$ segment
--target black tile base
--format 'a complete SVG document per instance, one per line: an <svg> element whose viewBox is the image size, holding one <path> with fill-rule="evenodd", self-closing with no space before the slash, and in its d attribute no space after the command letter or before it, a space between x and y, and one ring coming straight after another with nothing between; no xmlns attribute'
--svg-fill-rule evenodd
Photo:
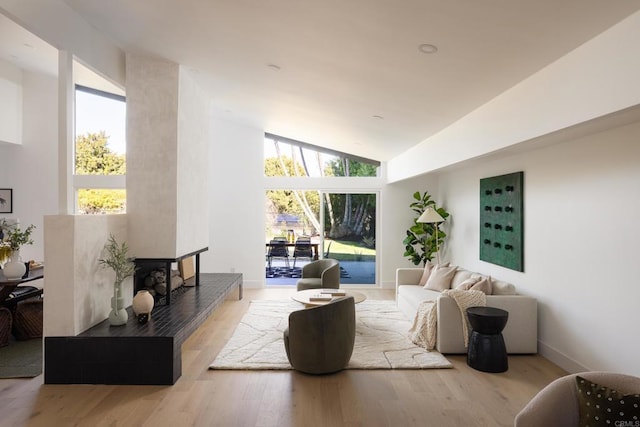
<svg viewBox="0 0 640 427"><path fill-rule="evenodd" d="M129 306L129 322L123 326L112 326L105 320L77 336L67 337L45 337L44 364L45 384L173 385L181 375L181 345L204 321L223 300L237 287L240 300L242 296L242 274L221 273L216 274L200 274L200 285L189 289L169 305L155 307L148 323L140 324Z"/></svg>

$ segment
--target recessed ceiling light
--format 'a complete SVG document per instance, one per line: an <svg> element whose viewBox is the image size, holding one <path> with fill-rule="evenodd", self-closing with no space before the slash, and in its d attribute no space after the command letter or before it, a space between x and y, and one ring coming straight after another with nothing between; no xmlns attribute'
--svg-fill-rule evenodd
<svg viewBox="0 0 640 427"><path fill-rule="evenodd" d="M379 115L372 115L372 118L379 119L379 120L383 120L384 118L383 116Z"/></svg>
<svg viewBox="0 0 640 427"><path fill-rule="evenodd" d="M266 65L270 68L277 71L281 70L281 67L280 66L276 64L270 63L271 64Z"/></svg>
<svg viewBox="0 0 640 427"><path fill-rule="evenodd" d="M437 52L438 50L437 46L436 46L432 44L422 44L417 48L423 53L428 54L432 54Z"/></svg>

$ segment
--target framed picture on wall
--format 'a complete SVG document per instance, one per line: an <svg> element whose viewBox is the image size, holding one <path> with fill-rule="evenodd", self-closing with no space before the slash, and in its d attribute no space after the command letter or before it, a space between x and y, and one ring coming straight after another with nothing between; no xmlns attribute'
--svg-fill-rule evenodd
<svg viewBox="0 0 640 427"><path fill-rule="evenodd" d="M12 213L13 209L12 202L12 189L0 189L0 213Z"/></svg>

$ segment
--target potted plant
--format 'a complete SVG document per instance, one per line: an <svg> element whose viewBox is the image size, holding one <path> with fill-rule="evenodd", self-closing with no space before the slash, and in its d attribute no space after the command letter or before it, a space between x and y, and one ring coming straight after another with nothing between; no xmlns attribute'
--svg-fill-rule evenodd
<svg viewBox="0 0 640 427"><path fill-rule="evenodd" d="M97 259L102 267L113 269L116 275L114 283L114 294L111 300L111 310L109 314L109 320L110 324L115 326L127 324L128 314L124 306L124 300L122 288L122 284L125 279L133 275L135 271L135 265L130 257L128 257L128 247L126 242L118 243L114 236L111 234L103 249L103 258Z"/></svg>
<svg viewBox="0 0 640 427"><path fill-rule="evenodd" d="M26 274L26 266L20 256L20 248L25 245L29 245L34 244L31 235L36 226L32 224L23 230L16 224L9 224L5 219L0 224L0 228L3 235L2 249L0 249L0 258L5 258L9 257L9 261L3 266L3 274L8 279L20 279Z"/></svg>
<svg viewBox="0 0 640 427"><path fill-rule="evenodd" d="M431 260L438 247L442 245L446 237L446 233L439 229L437 235L437 244L436 241L435 224L427 223L419 223L417 220L428 206L432 206L437 213L445 219L450 215L445 209L436 207L435 201L431 200L431 196L426 191L422 194L416 191L413 195L414 202L409 205L412 210L416 213L413 224L406 232L406 236L403 242L405 245L405 251L403 255L409 259L416 266Z"/></svg>

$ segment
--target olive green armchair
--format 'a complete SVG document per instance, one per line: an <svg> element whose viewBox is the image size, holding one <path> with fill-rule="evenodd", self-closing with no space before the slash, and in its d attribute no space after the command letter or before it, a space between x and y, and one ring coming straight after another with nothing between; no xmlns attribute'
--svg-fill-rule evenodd
<svg viewBox="0 0 640 427"><path fill-rule="evenodd" d="M323 305L292 312L289 316L289 326L284 332L284 344L288 359L294 369L310 374L326 374L336 372L345 368L349 362L353 351L355 339L355 303L352 295L334 300Z"/></svg>
<svg viewBox="0 0 640 427"><path fill-rule="evenodd" d="M326 288L337 289L340 287L340 270L339 261L327 258L325 259L317 260L303 266L302 271L302 278L297 281L297 291L312 289Z"/></svg>

